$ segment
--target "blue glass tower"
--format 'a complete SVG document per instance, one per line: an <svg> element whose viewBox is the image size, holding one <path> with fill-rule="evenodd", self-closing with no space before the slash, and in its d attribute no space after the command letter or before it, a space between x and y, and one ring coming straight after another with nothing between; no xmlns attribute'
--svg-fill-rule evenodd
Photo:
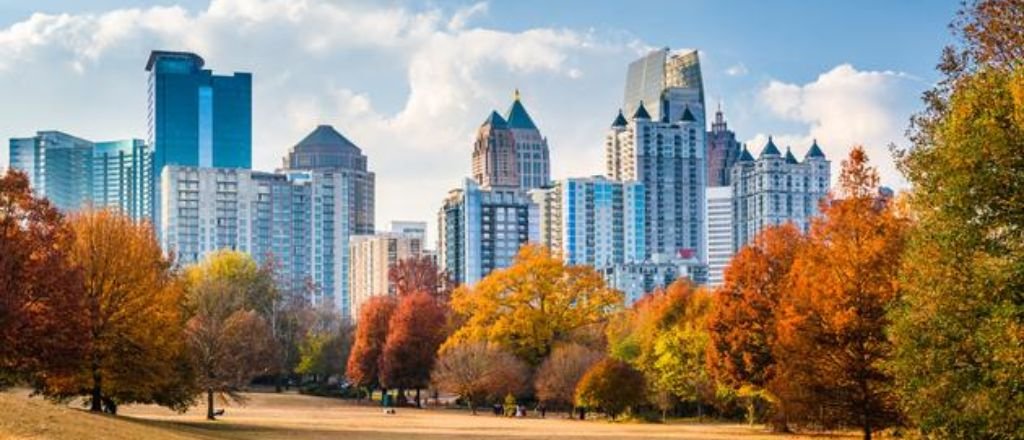
<svg viewBox="0 0 1024 440"><path fill-rule="evenodd" d="M154 147L153 177L159 176L163 166L171 164L205 167L236 168L251 168L252 138L251 73L235 73L230 76L213 75L209 69L203 69L204 60L196 54L185 52L152 51L146 66L149 76L148 114L149 144Z"/></svg>

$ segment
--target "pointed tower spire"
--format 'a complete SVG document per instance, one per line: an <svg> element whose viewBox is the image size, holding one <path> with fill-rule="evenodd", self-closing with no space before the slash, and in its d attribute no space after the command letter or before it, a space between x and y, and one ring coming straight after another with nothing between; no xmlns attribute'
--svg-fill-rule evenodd
<svg viewBox="0 0 1024 440"><path fill-rule="evenodd" d="M536 130L537 127L529 115L521 101L521 95L517 87L514 92L514 100L506 114L505 119L507 120L509 128Z"/></svg>
<svg viewBox="0 0 1024 440"><path fill-rule="evenodd" d="M617 116L614 120L611 126L612 128L627 127L627 122L623 114L622 109L619 109Z"/></svg>
<svg viewBox="0 0 1024 440"><path fill-rule="evenodd" d="M519 101L520 99L520 92L518 88L515 88L514 91L514 101Z"/></svg>
<svg viewBox="0 0 1024 440"><path fill-rule="evenodd" d="M650 115L646 109L642 100L641 100L638 107L633 116L633 119L645 119L649 120L651 119Z"/></svg>

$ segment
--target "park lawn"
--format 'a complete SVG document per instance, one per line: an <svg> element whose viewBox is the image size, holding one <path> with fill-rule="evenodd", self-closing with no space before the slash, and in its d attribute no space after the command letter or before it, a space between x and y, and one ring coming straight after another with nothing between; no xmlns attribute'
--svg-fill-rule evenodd
<svg viewBox="0 0 1024 440"><path fill-rule="evenodd" d="M248 394L249 400L245 407L228 406L225 416L216 422L204 421L205 408L196 408L182 415L154 406L124 406L117 417L90 414L81 410L55 405L38 398L29 398L24 391L0 393L0 439L34 440L65 439L142 439L165 440L192 439L320 440L343 438L347 440L466 439L510 438L531 439L740 439L756 440L810 438L769 434L761 427L750 427L739 424L704 424L688 423L666 424L616 423L600 421L579 422L559 418L537 419L508 419L486 414L471 416L468 411L399 409L396 415L386 415L377 407L357 405L347 401L290 394Z"/></svg>

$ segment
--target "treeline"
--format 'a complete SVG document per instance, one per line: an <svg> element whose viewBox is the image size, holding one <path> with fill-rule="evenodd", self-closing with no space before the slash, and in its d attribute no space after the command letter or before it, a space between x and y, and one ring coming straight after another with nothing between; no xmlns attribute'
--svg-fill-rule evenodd
<svg viewBox="0 0 1024 440"><path fill-rule="evenodd" d="M83 396L91 410L115 413L119 404L152 403L183 411L205 396L208 418L214 418L214 398L241 400L239 392L256 378L285 379L297 373L325 377L338 369L328 355L345 352L346 329L334 313L314 307L307 302L308 292L284 292L276 287L273 263L260 267L248 255L231 251L215 252L200 264L180 269L162 251L150 226L108 210L88 210L65 218L44 199L33 197L26 175L12 170L0 179L0 345L0 388L25 383L50 400L66 401ZM319 349L331 343L333 350Z"/></svg>

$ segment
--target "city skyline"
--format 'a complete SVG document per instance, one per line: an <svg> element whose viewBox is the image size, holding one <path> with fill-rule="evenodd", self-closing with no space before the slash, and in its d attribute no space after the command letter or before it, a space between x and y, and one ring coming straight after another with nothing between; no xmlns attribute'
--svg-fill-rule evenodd
<svg viewBox="0 0 1024 440"><path fill-rule="evenodd" d="M918 93L934 81L933 67L949 11L903 5L884 11L869 6L851 16L869 25L860 30L864 40L855 44L851 31L828 25L844 17L842 8L802 7L813 21L801 33L771 20L798 7L784 4L763 17L763 28L724 26L718 31L700 27L636 26L627 19L616 23L602 10L546 22L504 3L467 3L447 8L407 4L396 6L340 5L312 1L298 8L279 1L160 2L164 8L136 2L106 1L83 6L47 0L30 5L0 7L0 40L8 42L0 70L5 95L24 103L0 125L2 137L25 137L39 130L58 129L92 139L145 138L145 57L151 49L192 50L211 61L219 73L249 72L253 74L253 168L272 171L290 146L319 124L333 124L372 157L378 177L377 225L396 219L434 220L433 214L447 191L469 173L473 134L481 116L492 108L504 109L515 87L550 144L552 178L594 175L603 170L603 138L610 109L622 106L623 66L654 48L700 47L708 108L722 102L730 126L756 156L770 133L782 149L790 144L799 157L812 137L818 138L829 157L842 157L853 142L864 142L883 173L883 183L900 187L887 152L888 142L902 142L907 117L917 103ZM348 21L356 29L380 28L350 42L344 30L316 37L317 11ZM786 55L806 48L811 37L843 49L807 59ZM697 1L683 5L651 4L669 14L690 8L695 16L711 17L716 9ZM763 55L753 56L761 32L771 40L789 38L792 44ZM747 15L731 17L724 6L712 23L751 20ZM336 66L362 59L369 65L342 73ZM231 20L246 22L248 31L227 28ZM886 52L868 50L890 36ZM912 37L915 29L932 29L928 38ZM59 94L69 103L56 108L49 104ZM886 28L912 12L916 18ZM194 34L175 30L182 25L192 25ZM34 91L38 100L16 99ZM65 38L86 32L90 39ZM6 150L0 164L7 166Z"/></svg>

